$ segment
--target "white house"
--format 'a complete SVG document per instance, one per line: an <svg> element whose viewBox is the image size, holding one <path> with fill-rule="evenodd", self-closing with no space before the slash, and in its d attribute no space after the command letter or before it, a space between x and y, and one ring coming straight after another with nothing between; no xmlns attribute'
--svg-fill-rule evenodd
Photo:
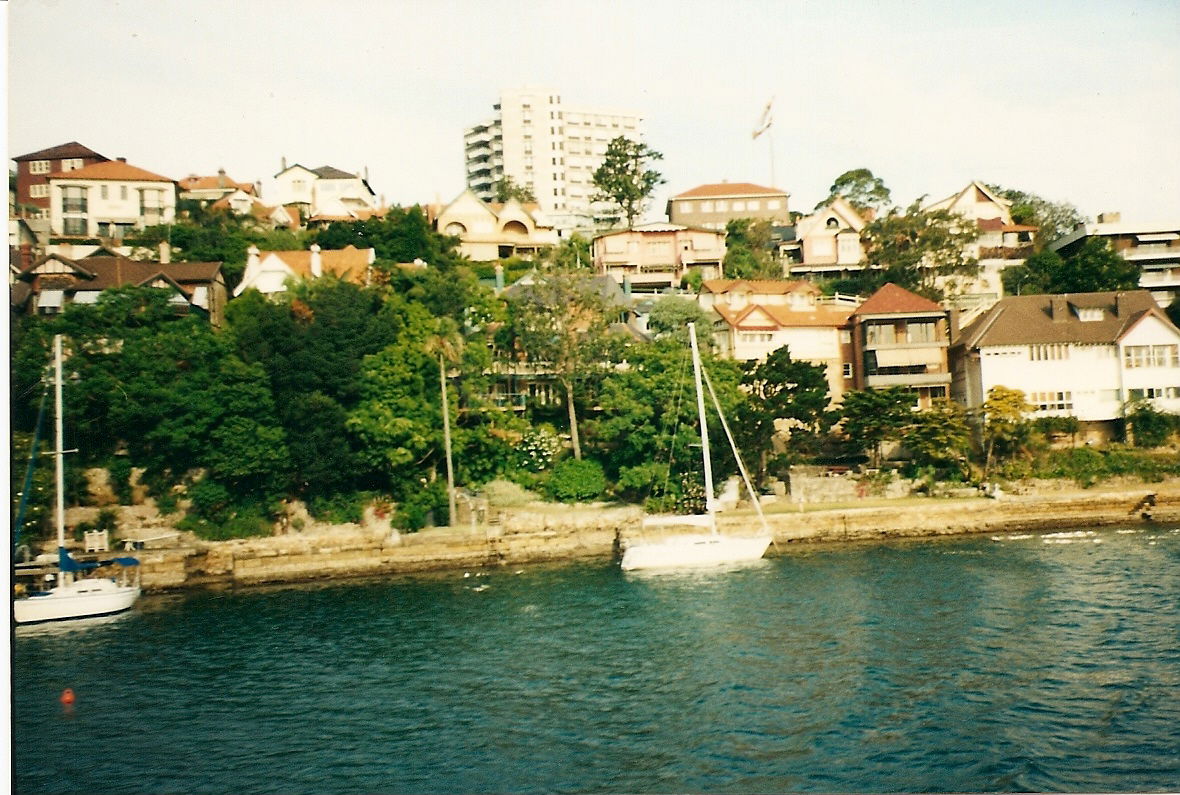
<svg viewBox="0 0 1180 795"><path fill-rule="evenodd" d="M311 169L298 164L287 166L284 158L281 171L274 177L274 201L281 206L296 206L305 218L347 219L370 213L378 208L378 198L369 185L367 178L329 166Z"/></svg>
<svg viewBox="0 0 1180 795"><path fill-rule="evenodd" d="M724 232L665 223L650 223L599 235L592 240L592 256L596 273L611 276L627 290L638 292L657 292L680 285L682 279L690 273L700 273L703 279L720 278L726 249Z"/></svg>
<svg viewBox="0 0 1180 795"><path fill-rule="evenodd" d="M952 349L952 396L969 408L977 408L986 400L988 391L996 385L1021 390L1036 408L1032 416L1072 416L1086 423L1107 424L1123 416L1128 401L1149 400L1160 410L1180 413L1180 330L1170 323L1147 291L1137 291L1049 295L1005 297L962 330Z"/></svg>
<svg viewBox="0 0 1180 795"><path fill-rule="evenodd" d="M172 223L175 219L177 183L171 179L128 164L123 158L96 163L77 169L49 174L50 224L51 233L57 236L123 238L134 230L156 225Z"/></svg>
<svg viewBox="0 0 1180 795"><path fill-rule="evenodd" d="M482 262L515 256L530 259L545 247L560 243L557 231L545 221L536 203L522 204L514 198L505 203L484 203L469 188L442 210L435 221L436 230L444 234L458 237L460 254L474 261Z"/></svg>
<svg viewBox="0 0 1180 795"><path fill-rule="evenodd" d="M794 240L785 241L779 245L780 256L787 263L785 267L792 276L809 276L832 278L850 275L865 268L865 253L860 239L867 220L849 203L840 196L831 202L797 221Z"/></svg>
<svg viewBox="0 0 1180 795"><path fill-rule="evenodd" d="M236 297L249 289L256 289L267 296L286 291L287 281L314 278L329 275L360 285L371 284L371 267L375 260L375 249L358 249L351 245L339 250L323 251L314 243L309 250L296 250L260 252L256 245L248 248L248 260L240 282L232 294Z"/></svg>

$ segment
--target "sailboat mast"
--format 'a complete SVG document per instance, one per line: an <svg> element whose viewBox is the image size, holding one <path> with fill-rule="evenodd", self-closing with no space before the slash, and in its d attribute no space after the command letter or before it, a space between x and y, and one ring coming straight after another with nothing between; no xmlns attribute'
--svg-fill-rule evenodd
<svg viewBox="0 0 1180 795"><path fill-rule="evenodd" d="M55 382L55 445L56 507L56 520L58 547L63 549L65 545L64 520L64 451L63 428L62 363L62 336L59 334L54 336Z"/></svg>
<svg viewBox="0 0 1180 795"><path fill-rule="evenodd" d="M689 322L688 326L694 369L694 376L700 427L705 486L706 512L711 515L714 511L713 477L709 444L704 396L702 381L700 356L695 328L695 323Z"/></svg>

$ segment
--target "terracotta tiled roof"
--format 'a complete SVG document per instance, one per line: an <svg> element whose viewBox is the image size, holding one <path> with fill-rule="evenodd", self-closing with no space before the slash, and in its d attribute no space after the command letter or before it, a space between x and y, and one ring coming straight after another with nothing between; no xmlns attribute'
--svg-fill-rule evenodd
<svg viewBox="0 0 1180 795"><path fill-rule="evenodd" d="M768 195L787 195L785 190L767 187L749 183L740 182L738 183L722 183L701 185L672 197L673 199L702 198L729 196Z"/></svg>
<svg viewBox="0 0 1180 795"><path fill-rule="evenodd" d="M75 141L55 146L35 152L11 158L15 161L42 160L84 158L97 158L101 160L109 160L106 157Z"/></svg>
<svg viewBox="0 0 1180 795"><path fill-rule="evenodd" d="M978 219L976 223L979 229L983 231L999 231L1003 229L1004 223L1002 219L998 218L987 218L983 219Z"/></svg>
<svg viewBox="0 0 1180 795"><path fill-rule="evenodd" d="M853 308L845 306L821 305L801 310L781 305L759 305L755 304L736 310L722 306L715 306L713 310L724 319L730 326L744 330L772 330L780 328L819 327L839 328L845 326ZM767 322L762 316L768 317L771 322Z"/></svg>
<svg viewBox="0 0 1180 795"><path fill-rule="evenodd" d="M193 286L210 283L216 279L222 263L218 262L180 262L164 264L153 261L142 261L106 256L81 258L73 260L56 255L50 256L76 268L75 285L69 290L103 290L116 287L141 285L159 275L166 276L190 293ZM31 272L49 257L43 257L22 273L22 279L31 277Z"/></svg>
<svg viewBox="0 0 1180 795"><path fill-rule="evenodd" d="M363 284L366 272L370 264L370 254L373 249L358 249L354 246L350 245L341 250L322 250L320 256L324 275L333 275L345 280ZM260 252L259 257L264 259L269 255L278 256L299 278L311 278L311 250L277 251Z"/></svg>
<svg viewBox="0 0 1180 795"><path fill-rule="evenodd" d="M804 280L779 280L711 279L702 281L702 291L706 291L719 294L733 291L743 286L748 287L751 292L758 294L780 295L798 292L806 292L816 294L822 292L815 285Z"/></svg>
<svg viewBox="0 0 1180 795"><path fill-rule="evenodd" d="M191 175L178 181L181 190L206 190L223 188L228 189L238 189L252 195L255 189L253 183L239 183L229 178L218 175L210 176L201 176Z"/></svg>
<svg viewBox="0 0 1180 795"><path fill-rule="evenodd" d="M875 315L941 312L945 311L939 304L920 296L892 283L887 283L866 300L855 312L856 315Z"/></svg>
<svg viewBox="0 0 1180 795"><path fill-rule="evenodd" d="M173 183L172 179L145 170L121 161L116 160L92 164L76 170L48 174L47 179L115 180L130 181L156 181Z"/></svg>
<svg viewBox="0 0 1180 795"><path fill-rule="evenodd" d="M1071 343L1094 344L1113 343L1147 314L1153 314L1166 321L1150 293L1144 290L1053 295L1010 296L1002 299L989 310L962 330L960 338L967 348L1002 345L1016 345L1046 343ZM1101 310L1101 319L1082 320L1078 310Z"/></svg>

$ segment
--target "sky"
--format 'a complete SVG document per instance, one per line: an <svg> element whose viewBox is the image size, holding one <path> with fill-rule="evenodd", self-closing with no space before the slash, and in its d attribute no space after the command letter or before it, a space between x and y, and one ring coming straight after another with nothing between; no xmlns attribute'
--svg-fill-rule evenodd
<svg viewBox="0 0 1180 795"><path fill-rule="evenodd" d="M9 0L7 11L9 157L76 140L103 154L176 179L225 169L234 180L268 183L282 162L369 172L371 186L390 203L405 205L452 200L464 190L463 128L490 116L501 89L526 85L556 87L567 104L620 108L644 116L648 144L665 156L657 167L665 177L647 216L662 219L666 197L712 181L751 182L787 190L792 210L810 211L842 172L867 167L891 189L895 204L947 197L976 179L1072 203L1086 216L1118 210L1125 221L1173 221L1180 216L1180 3L1170 0L927 2L704 0L617 2L434 0L281 0L170 2L145 0ZM751 135L767 102L773 100L773 126L756 141Z"/></svg>

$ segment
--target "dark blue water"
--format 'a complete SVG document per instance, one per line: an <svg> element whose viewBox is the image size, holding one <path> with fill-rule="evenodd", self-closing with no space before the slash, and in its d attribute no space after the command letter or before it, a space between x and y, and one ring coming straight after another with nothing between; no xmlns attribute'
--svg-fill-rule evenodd
<svg viewBox="0 0 1180 795"><path fill-rule="evenodd" d="M88 629L20 630L13 645L13 770L18 793L144 793L980 791L1133 791L1180 790L1180 528L1138 527L1133 532L1104 529L1089 535L962 539L799 549L749 568L695 575L625 575L606 562L311 586L143 598L132 614ZM58 703L66 686L78 693L72 710Z"/></svg>

